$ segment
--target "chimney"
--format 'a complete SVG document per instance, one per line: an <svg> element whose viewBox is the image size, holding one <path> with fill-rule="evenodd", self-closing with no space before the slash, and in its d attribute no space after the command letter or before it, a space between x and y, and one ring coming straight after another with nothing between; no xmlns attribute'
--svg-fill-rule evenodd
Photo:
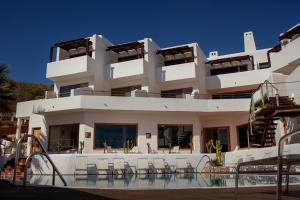
<svg viewBox="0 0 300 200"><path fill-rule="evenodd" d="M254 51L256 50L256 48L253 32L251 31L249 32L245 32L244 35L244 50L245 52Z"/></svg>
<svg viewBox="0 0 300 200"><path fill-rule="evenodd" d="M213 51L209 53L209 58L214 58L218 57L218 51Z"/></svg>

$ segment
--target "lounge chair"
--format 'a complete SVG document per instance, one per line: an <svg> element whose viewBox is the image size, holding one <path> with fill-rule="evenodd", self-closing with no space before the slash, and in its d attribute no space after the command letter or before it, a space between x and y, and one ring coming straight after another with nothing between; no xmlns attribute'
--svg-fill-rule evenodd
<svg viewBox="0 0 300 200"><path fill-rule="evenodd" d="M80 177L76 177L76 179L87 179L88 169L88 160L87 156L76 156L75 161L75 167L74 176L80 175Z"/></svg>
<svg viewBox="0 0 300 200"><path fill-rule="evenodd" d="M116 174L120 175L121 174L125 174L125 164L124 159L120 158L114 158L113 161L113 166L114 168L113 173Z"/></svg>
<svg viewBox="0 0 300 200"><path fill-rule="evenodd" d="M194 169L193 168L190 163L189 164L185 158L176 158L176 172L182 173L189 172L190 169Z"/></svg>
<svg viewBox="0 0 300 200"><path fill-rule="evenodd" d="M174 146L171 151L171 153L175 153L175 154L179 153L180 147L178 146Z"/></svg>
<svg viewBox="0 0 300 200"><path fill-rule="evenodd" d="M107 146L107 153L117 153L117 151L112 150L111 146Z"/></svg>
<svg viewBox="0 0 300 200"><path fill-rule="evenodd" d="M131 150L130 149L128 153L137 154L139 153L138 147L136 146L134 146Z"/></svg>
<svg viewBox="0 0 300 200"><path fill-rule="evenodd" d="M105 175L112 174L112 172L108 162L108 159L98 159L96 162L97 171L97 175Z"/></svg>
<svg viewBox="0 0 300 200"><path fill-rule="evenodd" d="M156 173L166 173L168 165L164 160L165 159L159 158L154 158L153 161L153 166Z"/></svg>
<svg viewBox="0 0 300 200"><path fill-rule="evenodd" d="M149 173L149 164L148 159L144 158L138 158L137 165L137 173L141 174L145 174Z"/></svg>

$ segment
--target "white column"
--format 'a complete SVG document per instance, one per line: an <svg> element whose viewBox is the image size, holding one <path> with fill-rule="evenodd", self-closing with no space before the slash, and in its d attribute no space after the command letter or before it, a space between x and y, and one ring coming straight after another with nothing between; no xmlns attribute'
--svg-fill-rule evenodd
<svg viewBox="0 0 300 200"><path fill-rule="evenodd" d="M21 134L22 119L21 118L17 118L16 133L16 141L20 138Z"/></svg>

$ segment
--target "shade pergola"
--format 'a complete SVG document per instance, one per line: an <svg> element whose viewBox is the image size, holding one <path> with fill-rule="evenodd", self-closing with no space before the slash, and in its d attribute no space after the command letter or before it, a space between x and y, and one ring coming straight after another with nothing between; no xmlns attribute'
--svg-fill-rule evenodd
<svg viewBox="0 0 300 200"><path fill-rule="evenodd" d="M291 39L294 35L299 34L300 34L300 24L298 24L298 25L290 30L283 34L279 37L279 40L286 39Z"/></svg>
<svg viewBox="0 0 300 200"><path fill-rule="evenodd" d="M186 53L191 53L193 56L193 47L190 47L186 45L187 46L183 46L171 48L159 50L158 49L157 54L159 54L165 57L168 56L173 56L178 54L182 54L184 55Z"/></svg>
<svg viewBox="0 0 300 200"><path fill-rule="evenodd" d="M249 55L246 55L242 56L237 56L233 57L223 58L212 60L206 62L206 64L220 64L228 62L237 61L249 60L253 62L253 58L252 60L253 57Z"/></svg>
<svg viewBox="0 0 300 200"><path fill-rule="evenodd" d="M50 62L52 62L53 58L53 49L55 48L59 48L64 50L67 51L71 50L71 49L86 48L86 50L85 55L89 55L89 51L90 51L89 47L93 44L90 40L91 39L85 38L78 38L80 39L76 39L62 42L58 43L56 43L52 46L50 48Z"/></svg>
<svg viewBox="0 0 300 200"><path fill-rule="evenodd" d="M126 43L117 45L111 46L106 49L106 51L112 51L116 53L125 52L131 50L143 49L144 45L144 43L143 42L139 42L135 41L135 42Z"/></svg>

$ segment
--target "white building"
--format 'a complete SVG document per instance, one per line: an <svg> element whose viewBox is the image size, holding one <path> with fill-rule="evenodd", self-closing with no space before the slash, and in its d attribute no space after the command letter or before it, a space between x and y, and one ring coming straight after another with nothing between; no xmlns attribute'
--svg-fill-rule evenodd
<svg viewBox="0 0 300 200"><path fill-rule="evenodd" d="M104 145L108 151L124 154L124 146L134 146L136 152L147 154L149 145L152 153L167 154L179 146L179 154L191 154L207 153L206 143L211 139L221 141L223 151L228 152L250 147L250 137L247 131L249 120L249 112L252 93L266 80L275 85L280 96L290 96L296 103L300 104L300 78L300 24L289 30L280 36L279 45L270 49L256 49L253 33L249 32L244 33L245 52L219 56L217 51L210 52L208 59L197 43L185 44L180 46L161 48L150 38L122 44L113 44L107 39L100 35L55 44L51 49L50 56L50 61L47 65L46 77L54 82L54 91L47 91L44 99L17 103L17 115L19 127L23 118L29 120L29 134L34 134L39 137L50 152L77 152L80 148L80 142L84 141L83 153L92 154L104 154ZM296 129L300 122L299 118L276 118L276 138L288 132ZM19 128L15 137L20 138Z"/></svg>

